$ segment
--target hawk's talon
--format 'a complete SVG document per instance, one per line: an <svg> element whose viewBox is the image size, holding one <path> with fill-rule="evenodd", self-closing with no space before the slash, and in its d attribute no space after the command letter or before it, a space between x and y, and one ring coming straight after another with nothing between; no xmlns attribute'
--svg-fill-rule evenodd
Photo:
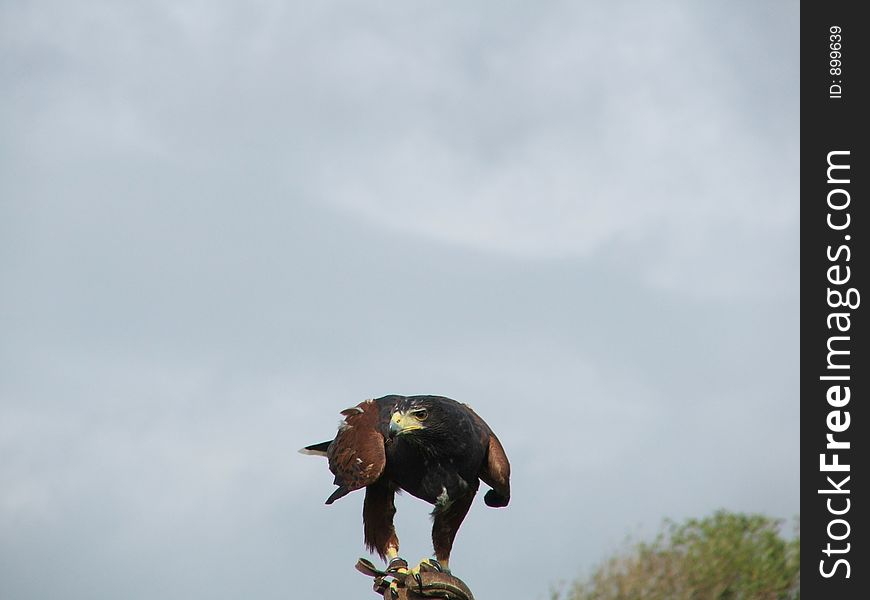
<svg viewBox="0 0 870 600"><path fill-rule="evenodd" d="M449 574L449 570L444 568L436 558L423 558L419 564L408 572L416 579L419 584L420 580L420 573L429 572L435 572Z"/></svg>
<svg viewBox="0 0 870 600"><path fill-rule="evenodd" d="M386 570L387 573L401 577L403 579L409 573L407 561L399 557L394 557L388 564Z"/></svg>
<svg viewBox="0 0 870 600"><path fill-rule="evenodd" d="M432 566L438 572L445 572L445 570L437 559L433 558L425 560L425 563ZM421 560L421 567L423 566L423 562Z"/></svg>

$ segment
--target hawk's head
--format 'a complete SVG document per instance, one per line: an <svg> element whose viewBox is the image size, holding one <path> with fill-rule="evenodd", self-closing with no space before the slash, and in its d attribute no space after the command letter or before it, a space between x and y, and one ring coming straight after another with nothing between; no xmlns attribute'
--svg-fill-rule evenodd
<svg viewBox="0 0 870 600"><path fill-rule="evenodd" d="M427 397L408 397L401 400L397 403L392 412L389 427L390 435L393 436L435 429L442 424L442 407Z"/></svg>

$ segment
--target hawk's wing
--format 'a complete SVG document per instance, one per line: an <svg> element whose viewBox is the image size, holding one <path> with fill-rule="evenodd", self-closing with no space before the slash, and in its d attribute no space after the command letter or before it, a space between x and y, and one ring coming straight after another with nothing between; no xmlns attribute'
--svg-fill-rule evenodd
<svg viewBox="0 0 870 600"><path fill-rule="evenodd" d="M470 406L465 405L469 412L485 433L488 434L486 459L481 468L479 478L493 489L485 494L484 500L487 505L493 507L506 507L510 499L510 464L505 452L498 438L482 418L478 416Z"/></svg>
<svg viewBox="0 0 870 600"><path fill-rule="evenodd" d="M339 486L325 502L329 504L349 493L374 483L383 473L386 462L384 439L380 422L380 408L374 400L367 400L354 407L345 410L340 413L345 417L335 438L327 450L327 455L330 469L335 475L334 483Z"/></svg>

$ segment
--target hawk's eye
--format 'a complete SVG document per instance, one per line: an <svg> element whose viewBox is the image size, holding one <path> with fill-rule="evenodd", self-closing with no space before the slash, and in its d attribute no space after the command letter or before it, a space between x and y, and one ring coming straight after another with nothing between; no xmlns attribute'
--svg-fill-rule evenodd
<svg viewBox="0 0 870 600"><path fill-rule="evenodd" d="M425 409L418 409L420 410L413 411L412 414L418 421L423 421L427 419L428 417L428 411Z"/></svg>

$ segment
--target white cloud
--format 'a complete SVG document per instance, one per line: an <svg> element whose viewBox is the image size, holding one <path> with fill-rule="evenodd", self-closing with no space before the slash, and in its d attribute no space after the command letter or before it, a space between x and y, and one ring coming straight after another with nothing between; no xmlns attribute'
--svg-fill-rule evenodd
<svg viewBox="0 0 870 600"><path fill-rule="evenodd" d="M464 54L446 52L432 60L432 28L423 27L423 43L394 42L390 54L418 66L399 70L405 77L385 80L383 70L366 71L367 62L344 56L329 63L356 67L384 85L376 90L351 88L345 92L360 108L360 121L330 149L329 159L321 162L315 193L368 221L393 230L506 255L535 258L596 257L614 250L632 255L646 281L681 291L730 296L755 293L782 263L781 249L797 243L796 131L787 129L763 138L758 136L747 80L736 72L742 65L704 42L712 25L687 5L636 20L611 20L605 30L594 20L571 20L572 28L559 21L564 15L539 18L532 29ZM780 113L762 115L766 119L796 126L797 103L784 95ZM354 45L338 47L353 58L366 54ZM773 259L758 249L775 247ZM467 75L469 61L476 66L473 78Z"/></svg>

